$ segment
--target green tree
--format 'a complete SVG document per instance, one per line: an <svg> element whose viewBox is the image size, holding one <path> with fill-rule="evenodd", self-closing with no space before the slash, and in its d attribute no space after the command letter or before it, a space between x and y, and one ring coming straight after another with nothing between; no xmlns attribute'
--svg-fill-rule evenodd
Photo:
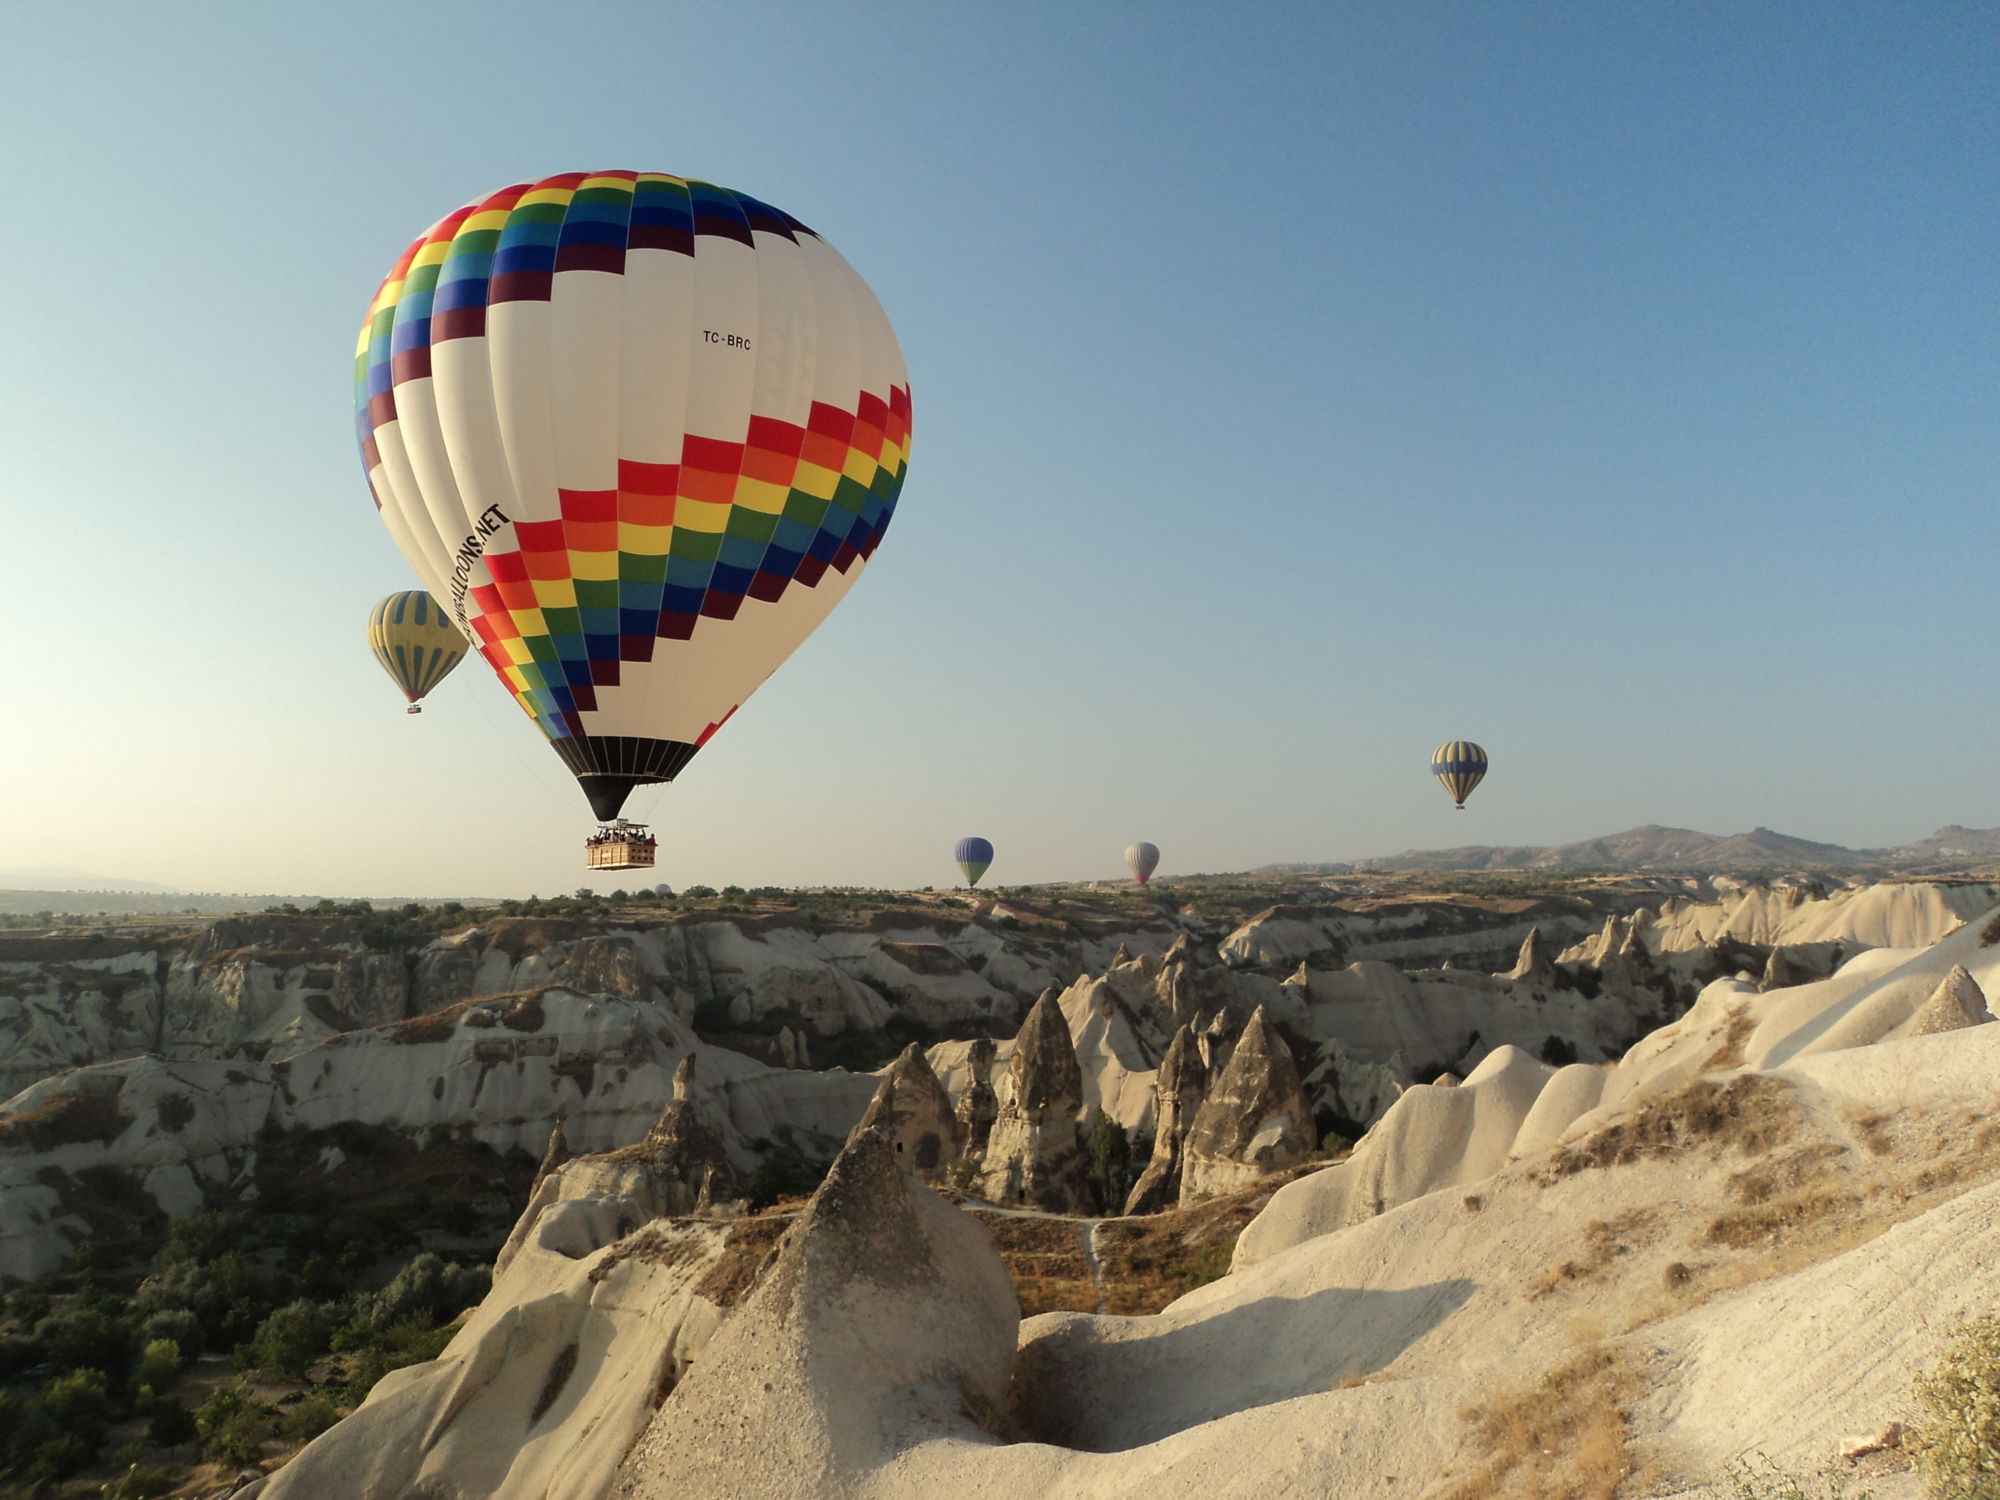
<svg viewBox="0 0 2000 1500"><path fill-rule="evenodd" d="M155 1392L163 1392L181 1369L181 1352L177 1343L170 1339L155 1339L146 1344L133 1373L134 1386L148 1388Z"/></svg>
<svg viewBox="0 0 2000 1500"><path fill-rule="evenodd" d="M239 1367L253 1371L259 1370L295 1379L303 1375L311 1361L326 1350L332 1329L327 1315L313 1303L301 1300L292 1302L270 1314L259 1327L254 1338L239 1352Z"/></svg>
<svg viewBox="0 0 2000 1500"><path fill-rule="evenodd" d="M333 1426L339 1419L339 1412L333 1402L323 1393L314 1392L292 1408L283 1421L281 1431L286 1440L298 1443L308 1442Z"/></svg>
<svg viewBox="0 0 2000 1500"><path fill-rule="evenodd" d="M215 1389L194 1417L204 1457L212 1461L239 1467L256 1461L269 1431L266 1415L240 1382Z"/></svg>
<svg viewBox="0 0 2000 1500"><path fill-rule="evenodd" d="M1121 1208L1132 1184L1130 1141L1126 1129L1100 1107L1094 1112L1088 1138L1088 1178L1103 1213L1116 1213Z"/></svg>

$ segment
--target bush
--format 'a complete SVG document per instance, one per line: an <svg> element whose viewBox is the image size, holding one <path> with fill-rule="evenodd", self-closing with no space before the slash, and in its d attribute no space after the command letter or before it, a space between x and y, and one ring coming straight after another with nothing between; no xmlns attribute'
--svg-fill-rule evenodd
<svg viewBox="0 0 2000 1500"><path fill-rule="evenodd" d="M484 1267L455 1265L433 1252L423 1252L408 1262L390 1283L368 1301L362 1315L368 1324L380 1328L417 1319L426 1327L446 1320L483 1297L490 1283L490 1272Z"/></svg>
<svg viewBox="0 0 2000 1500"><path fill-rule="evenodd" d="M155 1392L163 1392L178 1373L182 1364L180 1348L175 1341L168 1339L155 1339L146 1344L133 1373L134 1386L151 1388Z"/></svg>
<svg viewBox="0 0 2000 1500"><path fill-rule="evenodd" d="M254 1338L237 1352L239 1368L270 1373L295 1379L301 1376L311 1361L326 1350L332 1329L331 1321L319 1307L309 1301L295 1301L273 1312L259 1327Z"/></svg>
<svg viewBox="0 0 2000 1500"><path fill-rule="evenodd" d="M196 1418L179 1399L168 1397L157 1397L151 1405L147 1439L154 1447L169 1448L188 1442L197 1435Z"/></svg>
<svg viewBox="0 0 2000 1500"><path fill-rule="evenodd" d="M1918 1379L1913 1392L1921 1415L1916 1423L1916 1465L1933 1492L1963 1500L2000 1500L2000 1317L1989 1317L1964 1324L1953 1332L1937 1364Z"/></svg>
<svg viewBox="0 0 2000 1500"><path fill-rule="evenodd" d="M268 1422L264 1411L250 1396L242 1384L238 1383L215 1389L195 1416L195 1428L200 1439L203 1456L211 1461L239 1468L256 1462L268 1433Z"/></svg>
<svg viewBox="0 0 2000 1500"><path fill-rule="evenodd" d="M282 1435L289 1441L300 1443L308 1442L333 1426L339 1419L339 1413L333 1402L324 1394L315 1392L298 1403L286 1416L281 1427Z"/></svg>

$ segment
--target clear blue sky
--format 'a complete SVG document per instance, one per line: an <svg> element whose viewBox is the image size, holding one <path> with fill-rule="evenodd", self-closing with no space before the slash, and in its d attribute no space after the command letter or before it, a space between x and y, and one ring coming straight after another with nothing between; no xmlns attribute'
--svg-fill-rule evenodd
<svg viewBox="0 0 2000 1500"><path fill-rule="evenodd" d="M7 398L0 405L0 629L14 646L0 763L0 872L63 867L203 889L359 894L548 893L579 886L588 812L553 754L475 659L410 719L362 644L368 605L413 580L373 513L352 442L353 335L378 280L408 240L447 209L506 182L562 170L628 167L703 176L777 203L825 234L871 283L901 335L916 405L911 471L892 531L856 591L673 786L632 799L662 835L661 880L687 882L945 884L959 834L991 836L998 882L1117 874L1127 841L1153 838L1168 874L1471 842L1558 842L1651 821L1880 845L1999 816L1994 608L2000 11L1983 4L243 5L13 5L0 16ZM1425 774L1432 745L1462 735L1487 744L1495 770L1462 816Z"/></svg>

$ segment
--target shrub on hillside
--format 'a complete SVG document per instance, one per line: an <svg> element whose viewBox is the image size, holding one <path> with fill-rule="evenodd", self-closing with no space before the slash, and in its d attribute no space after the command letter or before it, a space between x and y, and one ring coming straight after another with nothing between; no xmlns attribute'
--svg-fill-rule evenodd
<svg viewBox="0 0 2000 1500"><path fill-rule="evenodd" d="M1913 1393L1921 1415L1916 1425L1916 1463L1932 1492L1959 1500L2000 1500L2000 1317L1987 1317L1956 1328L1938 1362L1918 1380Z"/></svg>

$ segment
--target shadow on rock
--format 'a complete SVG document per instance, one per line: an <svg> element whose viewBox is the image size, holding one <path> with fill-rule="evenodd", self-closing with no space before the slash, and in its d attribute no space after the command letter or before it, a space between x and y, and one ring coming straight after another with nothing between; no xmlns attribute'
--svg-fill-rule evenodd
<svg viewBox="0 0 2000 1500"><path fill-rule="evenodd" d="M1265 1297L1175 1325L1172 1310L1155 1318L1107 1318L1068 1313L1046 1315L1030 1328L1017 1359L1010 1412L1016 1438L1087 1451L1112 1452L1135 1448L1235 1412L1324 1391L1387 1366L1469 1299L1477 1283L1456 1279L1393 1292L1333 1287L1300 1297Z"/></svg>

